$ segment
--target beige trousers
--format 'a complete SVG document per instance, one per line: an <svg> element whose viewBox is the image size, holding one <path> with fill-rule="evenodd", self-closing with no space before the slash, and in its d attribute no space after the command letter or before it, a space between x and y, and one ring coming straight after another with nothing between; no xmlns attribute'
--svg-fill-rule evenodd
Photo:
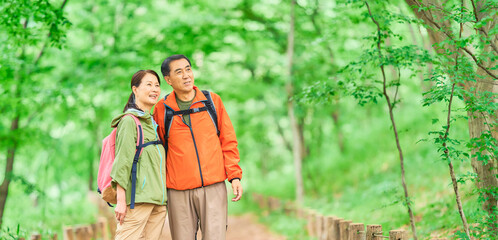
<svg viewBox="0 0 498 240"><path fill-rule="evenodd" d="M130 209L128 205L125 218L123 224L118 223L117 226L115 240L141 239L152 240L157 240L160 238L163 226L164 226L166 215L166 206L159 205L147 203L136 203L134 209Z"/></svg>
<svg viewBox="0 0 498 240"><path fill-rule="evenodd" d="M181 190L168 189L167 193L168 197L168 215L171 234L173 240L192 240L196 239L196 234L200 222L200 227L202 234L204 240L225 240L227 227L227 189L224 181L203 187L189 190Z"/></svg>

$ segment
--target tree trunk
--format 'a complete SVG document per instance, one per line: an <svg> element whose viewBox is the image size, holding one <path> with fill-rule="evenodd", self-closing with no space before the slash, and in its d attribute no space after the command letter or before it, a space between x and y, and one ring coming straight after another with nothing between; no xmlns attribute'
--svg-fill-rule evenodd
<svg viewBox="0 0 498 240"><path fill-rule="evenodd" d="M498 227L496 221L498 200L496 194L498 187L497 156L487 151L480 153L489 156L487 163L480 161L477 157L473 157L471 161L474 170L478 176L477 186L483 193L484 201L482 207L490 216L494 221L493 231L495 236L498 234ZM469 135L471 139L475 139L479 138L486 133L491 133L496 143L498 139L497 132L497 124L496 119L498 112L494 112L494 114L490 114L486 112L474 111L468 111ZM482 100L482 94L486 92L496 94L498 91L496 84L498 79L491 77L483 68L477 68L477 75L483 77L474 82L466 82L466 90L471 91L473 96ZM487 33L497 25L498 19L495 14L487 24L479 29L479 33L483 39L487 37ZM485 1L478 1L477 5L473 5L475 13L476 21L486 17L487 12L483 11L483 5ZM483 52L493 52L493 46L498 45L498 36L495 35L492 39L489 39L489 43L483 41L484 47ZM488 61L483 64L488 69L496 67L498 61ZM472 149L472 156L480 150L476 147ZM484 99L484 101L497 102L496 98L492 99ZM497 76L498 70L488 70Z"/></svg>
<svg viewBox="0 0 498 240"><path fill-rule="evenodd" d="M287 108L293 135L293 157L295 170L296 186L296 200L297 204L303 204L304 193L302 173L302 168L303 146L300 128L297 118L294 112L294 102L292 98L294 95L293 72L294 39L294 32L295 14L294 10L296 2L295 0L291 1L290 23L290 27L288 35L287 50L287 61L288 59L287 73L288 81L286 85L286 89L288 97Z"/></svg>
<svg viewBox="0 0 498 240"><path fill-rule="evenodd" d="M3 217L5 209L8 193L8 191L11 180L13 169L13 165L18 143L17 144L17 139L14 138L12 146L9 147L7 153L7 162L5 170L4 180L0 186L0 230L3 222ZM12 122L11 127L11 132L15 132L19 127L19 121L20 117L16 116Z"/></svg>
<svg viewBox="0 0 498 240"><path fill-rule="evenodd" d="M434 20L434 16L438 19L443 19L441 11L430 12L430 10L417 10L421 1L411 0L405 0L408 5L413 8L414 14L425 22L429 26L427 29L432 43L438 43L451 37L444 32L447 32L450 25L444 22ZM489 70L498 63L484 60L484 64L481 62L476 62L477 75L485 77L474 82L466 82L464 87L468 91L474 89L471 96L479 98L480 94L484 92L492 92L497 93L496 80L495 76L498 74L497 70ZM470 106L468 113L469 134L471 139L478 138L484 133L491 132L494 139L497 140L497 135L496 120L497 113L495 112L494 116L480 112L473 112ZM491 161L486 164L472 157L472 166L478 177L477 187L482 190L492 190L494 193L498 187L497 171L496 167L497 163L496 156L490 156ZM488 191L485 195L486 200L483 204L483 209L489 213L496 216L496 211L494 214L492 210L497 208L497 199ZM477 22L483 18L485 14L489 14L489 11L483 11L484 1L478 1L477 6L473 6ZM483 37L487 37L487 32L497 24L498 18L493 16L493 20L488 22L487 25L479 29L479 34ZM483 52L492 52L496 49L492 47L498 45L498 40L496 36L487 43L483 42L485 45ZM423 6L428 6L427 2L433 5L437 5L437 1L422 1ZM470 96L465 96L465 100L469 105ZM475 154L479 149L474 147L471 154ZM439 54L444 49L435 49ZM486 152L483 154L492 154ZM440 24L438 27L435 23ZM496 99L490 101L496 101Z"/></svg>
<svg viewBox="0 0 498 240"><path fill-rule="evenodd" d="M344 139L343 133L341 129L340 118L340 103L339 98L336 98L335 101L335 107L332 113L331 112L331 117L332 117L336 133L337 140L340 152L343 153L344 153L345 150Z"/></svg>
<svg viewBox="0 0 498 240"><path fill-rule="evenodd" d="M491 214L497 206L497 198L492 193L498 189L498 180L496 176L498 174L496 156L491 156L487 164L479 160L475 157L472 158L472 166L479 179L477 183L478 188L482 190L492 190L492 192L487 191L484 195L486 200L483 204L483 209ZM496 123L494 123L494 129L489 126L494 121L492 116L482 112L470 112L469 110L468 115L469 134L471 139L480 138L483 133L492 132L495 140L497 139L496 132L497 134ZM469 88L475 88L475 96L479 96L480 93L487 92L492 92L497 93L496 85L494 88L492 83L489 83L477 81L468 83ZM472 155L473 155L480 150L477 148L472 148ZM481 71L477 71L478 75L484 76L485 73ZM490 154L492 153L486 152L484 154ZM496 119L496 112L494 117ZM487 80L493 80L488 78Z"/></svg>
<svg viewBox="0 0 498 240"><path fill-rule="evenodd" d="M486 164L475 157L472 158L472 166L478 177L477 185L480 190L484 192L484 196L483 209L489 213L495 220L494 230L496 235L498 228L496 223L498 199L496 195L498 187L498 171L497 156L487 151L483 153L489 155L489 160ZM483 133L491 133L496 143L498 139L498 127L496 119L498 113L496 110L492 116L489 113L476 111L472 112L468 111L469 134L471 139L480 138ZM474 97L481 98L482 93L489 92L494 94L498 93L497 79L492 77L481 68L477 68L477 76L484 76L484 78L478 79L474 82L467 82L465 88L470 91L475 89L472 93ZM479 29L479 33L483 39L487 38L487 34L491 29L495 28L498 23L498 18L495 14L490 21L486 25ZM483 19L488 13L482 10L486 1L479 1L474 5L475 16L477 21ZM484 48L483 52L493 52L493 46L498 46L498 35L494 35L488 44L483 40ZM484 64L487 69L497 67L498 61L488 61ZM488 101L496 103L498 99L485 99L484 101ZM479 149L473 147L472 152L473 157ZM497 76L498 70L489 70Z"/></svg>
<svg viewBox="0 0 498 240"><path fill-rule="evenodd" d="M88 160L88 164L89 170L88 168L89 173L88 186L88 190L91 191L96 191L94 185L94 164L95 160L94 157L90 156ZM97 144L97 146L95 155L96 159L100 159L101 147L101 140L102 138L100 128L97 124L92 127L94 130L95 141ZM101 121L97 118L95 122L99 122ZM96 108L95 105L94 108ZM94 125L91 123L90 123L90 124Z"/></svg>
<svg viewBox="0 0 498 240"><path fill-rule="evenodd" d="M334 98L333 105L334 103L333 111L331 114L334 123L337 139L338 145L341 153L344 153L344 139L339 120L340 110L340 98L336 95ZM319 13L320 6L319 5L319 1L315 0L315 7L312 14L310 16L311 21L313 25L318 36L323 36L322 29L319 24L317 20ZM328 74L331 75L337 74L334 69L336 68L335 63L335 58L334 53L328 41L324 41L324 46L328 53L329 57L330 70Z"/></svg>

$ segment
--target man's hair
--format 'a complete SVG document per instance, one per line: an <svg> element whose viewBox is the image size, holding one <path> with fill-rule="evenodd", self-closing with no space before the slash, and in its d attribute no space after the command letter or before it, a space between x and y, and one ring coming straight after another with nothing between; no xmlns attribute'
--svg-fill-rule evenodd
<svg viewBox="0 0 498 240"><path fill-rule="evenodd" d="M161 71L164 77L167 76L169 76L171 70L170 67L170 63L173 61L182 59L186 59L191 67L192 65L190 61L186 56L179 54L175 55L173 55L169 57L164 60L161 66Z"/></svg>

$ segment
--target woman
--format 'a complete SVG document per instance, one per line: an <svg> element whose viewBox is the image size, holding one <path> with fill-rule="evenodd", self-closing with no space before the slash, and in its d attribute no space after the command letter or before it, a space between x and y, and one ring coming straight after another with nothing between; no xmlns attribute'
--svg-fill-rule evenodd
<svg viewBox="0 0 498 240"><path fill-rule="evenodd" d="M132 114L138 118L142 126L144 143L160 140L156 130L157 126L149 112L159 99L160 93L160 82L158 74L152 70L140 70L133 75L131 83L132 92L122 114L114 118L112 126L117 127L114 164L111 173L112 185L117 191L117 203L115 209L116 218L118 222L115 239L139 239L142 235L146 239L159 239L166 217L166 193L165 150L161 144L152 144L144 147L137 164L135 202L135 207L131 209L131 170L137 142L137 127L133 117L125 115Z"/></svg>

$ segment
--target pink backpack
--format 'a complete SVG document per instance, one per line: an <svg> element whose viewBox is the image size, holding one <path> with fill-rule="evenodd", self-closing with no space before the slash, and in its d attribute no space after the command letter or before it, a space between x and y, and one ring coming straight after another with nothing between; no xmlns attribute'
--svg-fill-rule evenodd
<svg viewBox="0 0 498 240"><path fill-rule="evenodd" d="M98 187L98 191L106 202L115 204L117 203L117 194L115 189L111 185L112 179L110 175L115 158L115 150L116 136L117 128L114 128L111 133L111 134L104 138L103 142L98 174L97 181ZM135 191L136 179L136 164L138 163L138 159L144 147L149 144L144 145L143 135L142 131L142 127L138 118L131 114L127 114L123 116L131 116L134 120L136 124L137 128L137 147L132 169L132 183L131 208L134 208Z"/></svg>

